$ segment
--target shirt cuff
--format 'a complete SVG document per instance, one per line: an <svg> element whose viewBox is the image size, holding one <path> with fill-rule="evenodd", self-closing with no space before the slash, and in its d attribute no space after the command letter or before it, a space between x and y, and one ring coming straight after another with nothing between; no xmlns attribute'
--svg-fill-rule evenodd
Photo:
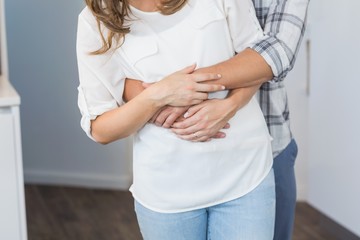
<svg viewBox="0 0 360 240"><path fill-rule="evenodd" d="M267 36L267 37L254 44L251 48L260 54L270 66L272 70L274 77L271 81L276 82L282 80L286 75L287 71L288 67L289 69L291 56L292 54L290 50L286 51L285 44L280 41L275 37Z"/></svg>
<svg viewBox="0 0 360 240"><path fill-rule="evenodd" d="M89 138L95 142L97 142L93 137L91 134L91 120L93 120L97 117L83 116L82 115L81 122L81 126L82 128Z"/></svg>

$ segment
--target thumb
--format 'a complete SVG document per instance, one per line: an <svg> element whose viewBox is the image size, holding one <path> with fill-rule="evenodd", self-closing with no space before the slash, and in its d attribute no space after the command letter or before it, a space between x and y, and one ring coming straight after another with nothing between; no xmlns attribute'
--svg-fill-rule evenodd
<svg viewBox="0 0 360 240"><path fill-rule="evenodd" d="M195 70L197 65L195 64L197 63L195 63L191 65L186 67L183 69L182 69L179 71L180 73L189 74L193 73Z"/></svg>

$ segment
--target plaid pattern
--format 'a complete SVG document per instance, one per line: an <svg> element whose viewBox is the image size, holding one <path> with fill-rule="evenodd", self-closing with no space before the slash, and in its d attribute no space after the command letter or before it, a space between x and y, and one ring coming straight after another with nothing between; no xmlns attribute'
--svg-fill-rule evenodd
<svg viewBox="0 0 360 240"><path fill-rule="evenodd" d="M290 128L288 102L285 88L283 80L287 74L293 67L300 44L305 31L305 23L307 8L310 0L253 0L257 17L266 35L266 37L252 46L253 49L263 56L272 69L275 76L273 80L262 85L257 95L259 100L260 106L263 112L271 135L274 139L272 143L274 158L290 143L292 136Z"/></svg>

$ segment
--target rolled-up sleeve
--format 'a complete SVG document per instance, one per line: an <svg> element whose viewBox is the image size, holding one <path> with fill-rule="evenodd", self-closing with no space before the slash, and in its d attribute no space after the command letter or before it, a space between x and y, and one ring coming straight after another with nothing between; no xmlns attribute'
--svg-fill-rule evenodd
<svg viewBox="0 0 360 240"><path fill-rule="evenodd" d="M100 115L108 111L116 108L123 104L122 97L124 86L124 81L125 77L120 64L117 60L116 55L110 52L102 55L90 55L91 52L100 48L101 46L101 41L99 33L97 29L96 21L86 8L79 16L78 22L77 43L77 59L79 75L78 100L78 106L82 115L81 120L81 127L92 140L94 140L91 134L91 121Z"/></svg>
<svg viewBox="0 0 360 240"><path fill-rule="evenodd" d="M288 72L293 68L298 50L299 50L300 44L305 31L307 8L308 8L309 0L290 0L270 1L272 2L270 6L261 6L261 1L255 0L255 5L258 18L262 20L264 32L266 37L254 43L251 47L253 49L263 56L263 57L270 66L275 77L273 80L278 81L284 79ZM268 12L264 20L264 12Z"/></svg>

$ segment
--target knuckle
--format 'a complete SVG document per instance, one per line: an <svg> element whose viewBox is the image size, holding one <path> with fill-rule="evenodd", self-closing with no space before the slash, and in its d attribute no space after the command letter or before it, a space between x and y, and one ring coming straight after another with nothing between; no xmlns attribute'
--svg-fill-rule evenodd
<svg viewBox="0 0 360 240"><path fill-rule="evenodd" d="M192 81L192 76L190 75L185 75L184 78L185 81Z"/></svg>
<svg viewBox="0 0 360 240"><path fill-rule="evenodd" d="M187 90L192 91L196 88L192 85L190 84L188 84L186 88Z"/></svg>

